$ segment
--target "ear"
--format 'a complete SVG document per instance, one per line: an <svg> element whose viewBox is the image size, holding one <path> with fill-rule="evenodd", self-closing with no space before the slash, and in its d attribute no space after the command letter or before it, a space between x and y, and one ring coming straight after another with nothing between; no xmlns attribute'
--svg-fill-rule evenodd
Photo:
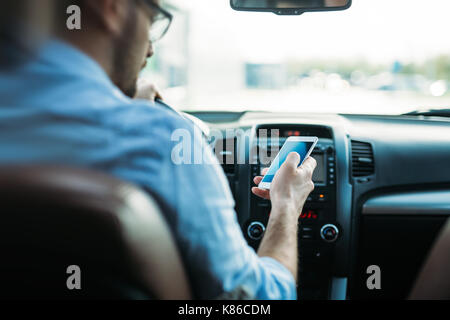
<svg viewBox="0 0 450 320"><path fill-rule="evenodd" d="M121 35L127 21L127 15L129 14L130 6L132 1L128 0L88 0L84 2L86 9L90 11L95 22L107 32L115 36Z"/></svg>

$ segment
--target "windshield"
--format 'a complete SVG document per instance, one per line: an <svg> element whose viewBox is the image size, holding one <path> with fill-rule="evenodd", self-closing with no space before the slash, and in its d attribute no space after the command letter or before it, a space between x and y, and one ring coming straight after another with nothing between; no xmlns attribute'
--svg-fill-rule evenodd
<svg viewBox="0 0 450 320"><path fill-rule="evenodd" d="M166 37L155 44L156 53L142 75L160 87L165 100L176 109L188 111L270 111L347 113L370 114L401 114L419 109L441 109L450 107L450 40L448 42L450 1L446 0L425 1L421 0L354 0L350 10L339 12L307 13L300 16L278 16L270 13L238 12L231 10L228 0L166 0L165 5L174 15L174 22Z"/></svg>

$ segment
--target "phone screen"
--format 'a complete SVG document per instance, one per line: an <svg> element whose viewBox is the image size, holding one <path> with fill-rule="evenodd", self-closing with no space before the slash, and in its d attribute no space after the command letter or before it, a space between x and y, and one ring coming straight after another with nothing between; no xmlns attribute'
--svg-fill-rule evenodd
<svg viewBox="0 0 450 320"><path fill-rule="evenodd" d="M274 177L279 169L283 164L285 162L288 155L293 152L297 152L300 155L301 159L299 166L303 164L309 152L314 146L315 142L287 141L283 146L279 153L271 165L268 172L263 178L262 183L270 183L273 181Z"/></svg>

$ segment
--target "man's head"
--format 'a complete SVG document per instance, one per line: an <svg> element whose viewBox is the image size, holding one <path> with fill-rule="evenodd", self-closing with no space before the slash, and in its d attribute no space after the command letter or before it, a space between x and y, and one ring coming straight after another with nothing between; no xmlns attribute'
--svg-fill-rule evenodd
<svg viewBox="0 0 450 320"><path fill-rule="evenodd" d="M11 67L32 57L33 53L46 38L52 27L52 19L54 4L54 0L2 0L0 3L0 68L5 67Z"/></svg>
<svg viewBox="0 0 450 320"><path fill-rule="evenodd" d="M153 53L152 44L150 40L150 29L160 13L160 9L156 0L75 0L68 3L80 5L81 11L81 30L65 30L61 35L67 40L98 61L108 74L114 83L128 96L135 97L138 75L145 65L146 61Z"/></svg>

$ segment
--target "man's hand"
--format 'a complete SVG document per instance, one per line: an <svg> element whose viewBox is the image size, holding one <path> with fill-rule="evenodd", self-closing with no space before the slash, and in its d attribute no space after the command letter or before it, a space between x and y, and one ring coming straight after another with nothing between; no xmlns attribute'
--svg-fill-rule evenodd
<svg viewBox="0 0 450 320"><path fill-rule="evenodd" d="M152 83L146 80L142 79L141 78L138 82L137 95L136 93L135 99L140 99L147 100L153 102L157 99L163 100L158 88Z"/></svg>
<svg viewBox="0 0 450 320"><path fill-rule="evenodd" d="M282 208L288 206L297 211L300 212L308 196L314 189L314 184L312 180L312 176L317 164L314 158L310 157L299 167L300 157L297 153L290 153L285 162L277 172L271 185L271 190L265 190L256 187L252 188L252 192L259 197L272 201L272 206ZM263 177L259 176L254 178L254 183L257 185L262 182ZM263 175L267 174L268 168L262 172Z"/></svg>
<svg viewBox="0 0 450 320"><path fill-rule="evenodd" d="M271 186L270 194L273 208L283 208L293 205L292 209L296 210L299 216L309 194L314 190L314 185L312 178L315 169L317 165L315 159L310 157L303 162L302 166L298 167L300 163L300 157L298 153L290 153L285 162L275 176Z"/></svg>

